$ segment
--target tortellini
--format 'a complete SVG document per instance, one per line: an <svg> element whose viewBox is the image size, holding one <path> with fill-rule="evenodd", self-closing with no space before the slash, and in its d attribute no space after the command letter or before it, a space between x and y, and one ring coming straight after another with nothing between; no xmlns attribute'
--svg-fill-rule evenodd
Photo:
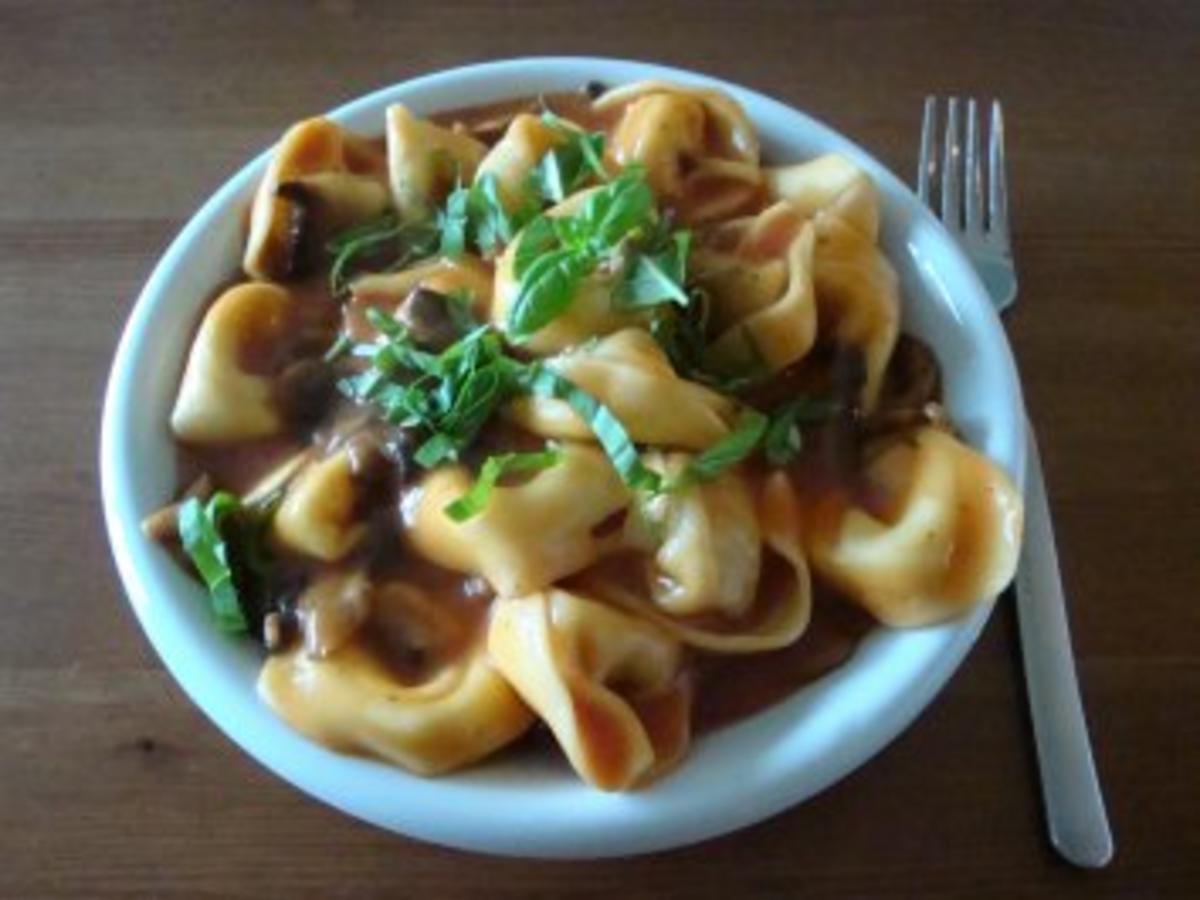
<svg viewBox="0 0 1200 900"><path fill-rule="evenodd" d="M687 615L713 611L734 618L744 615L753 602L761 565L760 533L754 494L746 478L735 472L728 472L713 480L682 491L649 496L638 506L638 514L629 518L633 540L648 544L653 551L651 566L653 574L647 581L655 603L671 615ZM689 457L684 454L675 454L665 459L653 459L652 468L677 474L684 469Z"/></svg>
<svg viewBox="0 0 1200 900"><path fill-rule="evenodd" d="M626 546L654 551L646 569L645 588L630 589L627 575L600 567L579 578L581 589L654 621L685 644L716 653L751 653L788 646L806 631L812 611L811 581L801 537L799 509L791 482L781 471L763 478L752 501L743 475L735 472L689 492L652 499L628 517L624 535ZM683 460L677 457L663 467L675 471ZM716 529L716 516L730 516Z"/></svg>
<svg viewBox="0 0 1200 900"><path fill-rule="evenodd" d="M272 521L274 536L284 545L302 554L328 562L336 561L344 557L365 535L366 527L358 515L359 493L348 452L340 451L322 460L308 464L290 481L283 499Z"/></svg>
<svg viewBox="0 0 1200 900"><path fill-rule="evenodd" d="M388 169L393 200L402 219L407 222L418 222L428 217L457 179L468 184L487 151L486 146L468 134L441 126L416 117L401 103L387 108L386 117Z"/></svg>
<svg viewBox="0 0 1200 900"><path fill-rule="evenodd" d="M481 640L470 641L465 649L428 647L442 638L439 632L455 626L441 606L411 586L395 582L374 592L372 616L388 615L400 621L392 625L416 645L411 652L446 653L446 660L435 660L428 673L417 669L412 680L402 680L371 643L354 639L323 658L299 648L269 657L259 676L258 693L293 728L334 749L379 757L422 775L433 775L460 768L488 755L519 737L532 724L533 715L490 661Z"/></svg>
<svg viewBox="0 0 1200 900"><path fill-rule="evenodd" d="M862 350L866 377L860 400L863 410L870 413L877 403L884 373L899 334L900 306L896 274L877 244L879 225L879 204L876 190L867 175L843 157L829 154L812 161L769 171L767 177L771 193L792 207L800 217L813 220L817 234L813 270L820 336Z"/></svg>
<svg viewBox="0 0 1200 900"><path fill-rule="evenodd" d="M725 435L736 412L732 402L715 391L678 377L659 345L645 330L629 328L547 360L547 366L606 405L619 419L635 442L700 450L707 448ZM589 425L583 422L565 401L544 397L527 397L513 401L508 417L530 432L546 437L594 440L595 436Z"/></svg>
<svg viewBox="0 0 1200 900"><path fill-rule="evenodd" d="M260 371L268 366L254 358L260 350L284 339L294 312L294 300L284 288L269 284L249 283L233 287L220 296L207 311L193 342L170 421L173 432L183 441L200 444L229 443L271 436L281 431L285 422L273 393L273 373Z"/></svg>
<svg viewBox="0 0 1200 900"><path fill-rule="evenodd" d="M376 332L364 319L366 309L378 306L392 314L414 289L423 288L448 296L465 298L472 315L482 318L486 316L491 304L493 281L491 270L476 256L465 254L455 259L445 257L428 260L398 272L362 275L351 283L351 301L344 307L344 318L347 331L358 340L370 340Z"/></svg>
<svg viewBox="0 0 1200 900"><path fill-rule="evenodd" d="M681 657L679 645L655 626L597 602L559 589L496 601L487 638L490 658L525 700L549 726L574 769L587 783L604 790L623 790L637 785L675 763L689 743L689 690L680 673Z"/></svg>
<svg viewBox="0 0 1200 900"><path fill-rule="evenodd" d="M874 184L864 172L844 157L836 154L828 154L806 162L764 170L768 190L773 200L786 200L803 219L810 219L823 211L844 221L870 241L877 241L879 229L879 200Z"/></svg>
<svg viewBox="0 0 1200 900"><path fill-rule="evenodd" d="M885 624L899 628L932 624L965 612L971 605L1000 591L1014 575L1022 526L1022 499L1010 479L995 464L944 431L927 426L910 433L887 437L870 449L865 477L885 499L880 508L858 506L842 493L819 493L805 497L804 536L815 569Z"/></svg>
<svg viewBox="0 0 1200 900"><path fill-rule="evenodd" d="M496 178L501 198L508 211L513 212L528 201L527 179L538 162L553 148L563 142L564 138L560 132L533 115L522 113L514 117L502 138L490 149L477 168L475 176L476 182L489 174Z"/></svg>
<svg viewBox="0 0 1200 900"><path fill-rule="evenodd" d="M264 178L258 186L252 207L242 267L250 277L262 280L280 279L295 273L305 248L301 245L305 230L314 223L303 221L306 216L317 216L326 230L343 228L381 214L388 207L388 193L383 180L382 155L365 142L325 118L313 118L294 125L281 139Z"/></svg>
<svg viewBox="0 0 1200 900"><path fill-rule="evenodd" d="M759 142L754 128L739 104L724 93L712 89L683 86L657 81L645 81L610 90L595 101L594 107L600 114L620 109L620 117L612 132L613 157L620 165L639 164L646 166L648 180L659 196L670 199L682 197L689 193L689 171L709 159L724 160L739 166L744 178L754 184L758 183Z"/></svg>
<svg viewBox="0 0 1200 900"><path fill-rule="evenodd" d="M482 575L502 596L516 596L536 591L595 562L613 540L599 526L628 505L630 494L602 450L586 445L567 444L561 449L561 462L532 476L525 484L495 487L484 511L461 523L446 516L443 508L469 490L473 478L463 466L443 466L428 474L404 501L403 510L408 540L419 554L438 565L455 571Z"/></svg>
<svg viewBox="0 0 1200 900"><path fill-rule="evenodd" d="M712 294L711 325L714 337L708 349L711 364L734 373L776 372L803 358L813 346L817 329L817 307L813 281L815 234L813 227L800 219L788 205L778 203L751 220L737 220L709 235L707 245L694 251L694 265L698 282Z"/></svg>

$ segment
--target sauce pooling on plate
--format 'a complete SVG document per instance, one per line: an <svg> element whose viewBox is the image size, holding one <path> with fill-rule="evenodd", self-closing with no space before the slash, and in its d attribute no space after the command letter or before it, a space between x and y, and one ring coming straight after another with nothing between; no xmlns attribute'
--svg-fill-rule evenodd
<svg viewBox="0 0 1200 900"><path fill-rule="evenodd" d="M322 117L298 123L281 138L249 210L242 270L208 305L191 344L170 424L179 445L181 496L147 521L147 531L174 545L207 588L215 627L259 639L267 651L258 691L289 725L335 750L374 756L427 776L462 768L516 743L540 721L581 779L604 791L641 787L683 760L695 731L721 726L766 708L847 661L871 627L915 627L961 615L1012 577L1021 523L1021 501L1004 473L959 438L940 404L940 372L932 349L899 332L901 299L894 271L878 245L879 201L869 177L843 157L764 162L754 126L733 99L713 89L648 82L505 101L423 117L399 104L386 110L382 139L352 133Z"/></svg>

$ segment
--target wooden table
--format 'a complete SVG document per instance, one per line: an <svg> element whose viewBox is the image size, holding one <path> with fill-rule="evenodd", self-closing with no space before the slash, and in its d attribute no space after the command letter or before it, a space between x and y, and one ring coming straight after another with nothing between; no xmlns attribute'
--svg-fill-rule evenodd
<svg viewBox="0 0 1200 900"><path fill-rule="evenodd" d="M1200 423L1200 7L1193 3L841 4L610 2L600 8L543 0L519 11L498 3L50 3L0 2L0 760L0 894L7 896L602 896L1196 896L1200 889ZM547 864L473 857L381 833L308 800L235 749L180 693L140 634L115 576L102 530L95 460L102 388L117 335L154 260L204 196L294 120L395 80L458 63L535 53L589 53L652 59L708 71L786 99L849 134L906 177L912 173L921 99L928 92L1000 95L1008 110L1022 304L1007 318L1049 470L1082 683L1119 849L1110 870L1085 875L1059 862L1045 841L1011 608L1000 608L967 662L926 715L876 760L817 799L750 830L688 849L629 861Z"/></svg>

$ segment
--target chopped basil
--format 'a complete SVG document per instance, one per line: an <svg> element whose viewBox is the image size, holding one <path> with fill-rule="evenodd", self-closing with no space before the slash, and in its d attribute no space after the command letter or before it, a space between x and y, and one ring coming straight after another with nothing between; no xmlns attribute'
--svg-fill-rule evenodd
<svg viewBox="0 0 1200 900"><path fill-rule="evenodd" d="M707 449L693 458L682 472L668 483L667 490L681 489L695 484L713 480L728 469L744 460L755 452L767 431L770 421L765 414L746 407L733 430Z"/></svg>
<svg viewBox="0 0 1200 900"><path fill-rule="evenodd" d="M518 294L509 312L507 327L509 335L515 342L527 338L567 311L582 280L595 271L601 262L622 252L630 244L658 233L660 220L654 206L653 194L640 168L629 167L611 182L591 192L576 215L534 219L518 245L514 268L519 281ZM666 275L682 274L686 259L688 238L670 241L670 248L660 262L667 270ZM648 286L643 293L653 293Z"/></svg>
<svg viewBox="0 0 1200 900"><path fill-rule="evenodd" d="M612 411L593 396L551 370L535 363L526 369L519 378L522 388L534 395L550 397L565 401L593 432L623 481L633 489L656 491L662 486L661 476L644 466L640 459L636 447L622 424Z"/></svg>
<svg viewBox="0 0 1200 900"><path fill-rule="evenodd" d="M589 133L567 125L565 121L548 111L543 114L542 121L558 133L563 142L548 151L531 171L531 184L537 194L549 203L560 203L594 177L603 180L608 176L602 160L604 149L604 134L597 132Z"/></svg>
<svg viewBox="0 0 1200 900"><path fill-rule="evenodd" d="M692 300L684 287L691 241L691 232L679 231L670 236L667 248L657 253L642 253L635 256L629 268L628 274L618 294L618 298L625 309L637 309L655 306L665 303L675 303L686 308Z"/></svg>
<svg viewBox="0 0 1200 900"><path fill-rule="evenodd" d="M553 447L543 451L508 453L490 457L486 460L477 479L468 492L444 507L445 515L458 522L465 521L479 514L485 509L495 485L501 477L511 474L530 473L543 470L560 463L562 455L560 450Z"/></svg>
<svg viewBox="0 0 1200 900"><path fill-rule="evenodd" d="M509 212L502 199L497 178L493 173L486 173L469 187L460 184L449 196L436 221L441 233L440 253L456 259L473 246L485 257L495 257L511 242L522 226L538 213L537 205L527 202L513 212Z"/></svg>
<svg viewBox="0 0 1200 900"><path fill-rule="evenodd" d="M519 292L508 315L508 329L511 337L518 341L536 332L564 313L570 304L582 279L593 270L597 262L590 256L569 248L561 248L540 256L529 265L520 281Z"/></svg>
<svg viewBox="0 0 1200 900"><path fill-rule="evenodd" d="M251 618L260 618L265 613L268 566L263 539L276 498L261 506L246 506L233 494L220 490L205 503L194 497L184 502L179 509L179 533L183 547L208 589L210 610L219 629L232 634L249 631Z"/></svg>
<svg viewBox="0 0 1200 900"><path fill-rule="evenodd" d="M370 262L375 269L399 269L417 259L432 255L438 248L439 232L432 223L401 223L395 214L390 213L341 233L328 242L326 249L332 259L329 278L331 292L336 296L342 296L348 290L351 273L367 268Z"/></svg>

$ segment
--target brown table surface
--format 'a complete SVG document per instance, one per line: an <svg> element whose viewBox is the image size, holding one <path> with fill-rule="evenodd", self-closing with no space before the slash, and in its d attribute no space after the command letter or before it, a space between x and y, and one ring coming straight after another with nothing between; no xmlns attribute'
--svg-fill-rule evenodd
<svg viewBox="0 0 1200 900"><path fill-rule="evenodd" d="M634 896L1196 896L1200 888L1200 465L1200 6L1193 3L791 3L539 2L522 9L499 3L100 3L0 2L0 770L0 893L9 896L597 896L611 892ZM1110 870L1085 874L1060 863L1045 841L1012 609L999 608L979 644L937 702L880 757L815 800L746 831L683 850L625 861L537 863L470 856L383 833L315 803L265 771L212 727L166 675L127 607L103 534L95 463L102 390L112 351L136 293L165 245L205 196L291 122L379 86L456 63L535 53L587 53L649 59L705 70L781 97L847 133L907 178L913 169L921 100L927 92L1001 96L1008 114L1022 304L1006 318L1046 455L1082 684L1119 850Z"/></svg>

